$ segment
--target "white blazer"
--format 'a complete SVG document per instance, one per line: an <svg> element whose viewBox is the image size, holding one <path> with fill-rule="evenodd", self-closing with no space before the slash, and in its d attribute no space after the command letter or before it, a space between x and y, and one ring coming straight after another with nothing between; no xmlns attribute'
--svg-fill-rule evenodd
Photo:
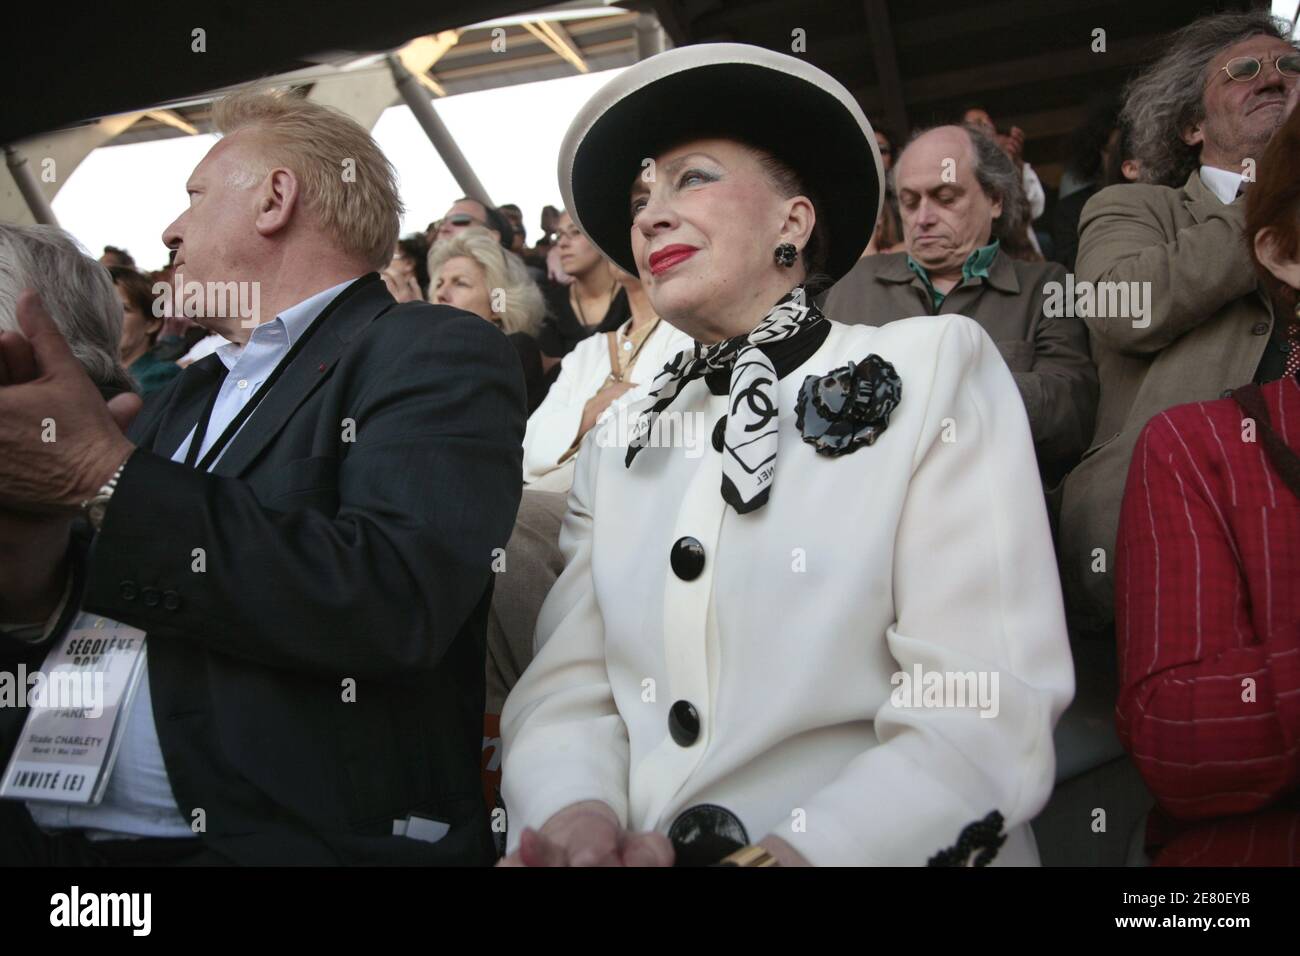
<svg viewBox="0 0 1300 956"><path fill-rule="evenodd" d="M567 491L572 483L573 458L561 466L559 459L570 446L577 435L586 402L594 396L611 371L611 367L605 333L599 333L582 340L562 361L560 374L541 404L528 419L523 447L523 480L543 490ZM662 320L646 340L628 378L631 383L642 388L627 392L627 400L635 400L644 394L645 388L677 352L694 347L693 339Z"/></svg>
<svg viewBox="0 0 1300 956"><path fill-rule="evenodd" d="M539 827L559 809L582 799L604 800L633 830L667 832L682 811L702 803L723 806L741 820L751 843L775 833L817 865L919 865L956 842L963 828L997 810L1009 835L994 864L1038 864L1029 822L1047 802L1054 780L1053 727L1073 695L1074 679L1052 541L1023 401L995 345L972 319L947 313L874 327L834 324L822 347L779 383L779 448L770 500L751 515L739 515L720 498L721 454L649 446L626 469L623 449L584 438L560 541L567 564L540 611L536 657L508 698L501 720L510 851L526 826ZM821 375L871 352L893 363L902 381L902 398L878 442L839 457L822 456L802 440L794 422L797 393L807 374ZM969 706L926 706L919 688L911 701L899 696L918 667L925 673L997 677L996 717ZM697 379L669 409L701 413L711 425L728 403ZM700 576L685 581L670 569L670 551L684 535L702 542L706 558ZM699 739L684 747L669 733L669 711L676 701L690 701L700 718Z"/></svg>

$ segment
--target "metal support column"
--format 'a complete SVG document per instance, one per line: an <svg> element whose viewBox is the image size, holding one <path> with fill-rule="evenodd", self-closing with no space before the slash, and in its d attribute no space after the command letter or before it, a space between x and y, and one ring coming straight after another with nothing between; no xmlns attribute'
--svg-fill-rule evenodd
<svg viewBox="0 0 1300 956"><path fill-rule="evenodd" d="M635 36L638 62L665 51L665 34L657 18L652 14L643 12L638 15L635 27Z"/></svg>
<svg viewBox="0 0 1300 956"><path fill-rule="evenodd" d="M58 226L55 215L26 159L13 146L6 146L4 150L7 165L18 189L37 223Z"/></svg>
<svg viewBox="0 0 1300 956"><path fill-rule="evenodd" d="M386 59L398 91L418 121L465 195L488 206L494 206L486 190L480 182L444 124L434 109L425 90L419 82L400 62L396 57L390 55Z"/></svg>

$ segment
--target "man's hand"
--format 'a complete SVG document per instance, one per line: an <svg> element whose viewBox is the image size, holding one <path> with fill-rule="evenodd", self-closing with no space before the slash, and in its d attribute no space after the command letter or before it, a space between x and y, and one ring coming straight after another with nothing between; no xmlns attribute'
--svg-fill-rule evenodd
<svg viewBox="0 0 1300 956"><path fill-rule="evenodd" d="M11 332L0 335L0 457L0 507L22 512L47 512L74 508L95 494L135 449L121 432L142 406L138 395L119 395L107 406L66 343L35 292L28 290L19 297L16 316L26 339Z"/></svg>
<svg viewBox="0 0 1300 956"><path fill-rule="evenodd" d="M569 806L553 815L540 830L526 829L522 835L518 850L499 862L498 866L671 866L674 858L673 846L661 833L633 833L624 829L609 806L599 801L584 801Z"/></svg>

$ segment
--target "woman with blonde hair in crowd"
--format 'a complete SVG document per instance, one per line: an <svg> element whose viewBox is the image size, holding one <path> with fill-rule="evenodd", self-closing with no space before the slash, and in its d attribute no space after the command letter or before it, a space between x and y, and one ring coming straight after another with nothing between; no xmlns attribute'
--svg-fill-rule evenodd
<svg viewBox="0 0 1300 956"><path fill-rule="evenodd" d="M481 227L471 227L433 244L428 257L429 301L463 309L495 324L507 335L519 354L527 388L529 414L539 406L547 393L536 336L540 329L545 307L541 294L519 258L503 248L487 230Z"/></svg>

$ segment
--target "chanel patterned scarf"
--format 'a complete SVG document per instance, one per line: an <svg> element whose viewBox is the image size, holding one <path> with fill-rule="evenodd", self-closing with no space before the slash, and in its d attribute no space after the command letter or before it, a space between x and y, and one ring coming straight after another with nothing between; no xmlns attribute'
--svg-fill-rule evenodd
<svg viewBox="0 0 1300 956"><path fill-rule="evenodd" d="M630 439L626 459L627 468L647 443L655 422L689 383L715 370L731 370L727 415L722 450L723 457L722 498L740 514L750 513L766 504L774 479L778 438L777 373L770 358L757 346L783 341L826 320L818 307L808 301L804 287L798 286L782 298L751 332L707 346L696 345L694 352L684 350L672 358L651 384L651 407L641 413Z"/></svg>

